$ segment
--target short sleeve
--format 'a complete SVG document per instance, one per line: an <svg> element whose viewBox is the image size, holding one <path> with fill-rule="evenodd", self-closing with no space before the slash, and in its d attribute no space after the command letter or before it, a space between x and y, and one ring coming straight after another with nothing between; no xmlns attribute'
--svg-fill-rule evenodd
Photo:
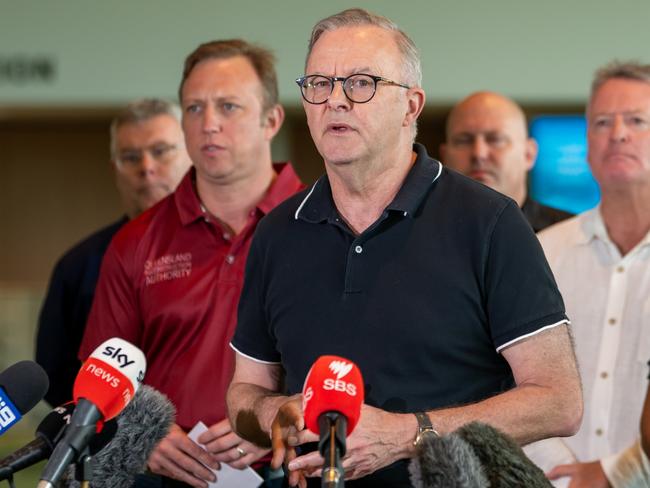
<svg viewBox="0 0 650 488"><path fill-rule="evenodd" d="M258 227L258 231L253 239L247 260L244 284L240 298L238 309L238 317L236 330L230 345L239 353L256 361L267 363L279 363L281 358L276 348L276 342L271 330L265 309L264 291L266 286L265 271L267 264L262 249L266 248L263 243L263 235Z"/></svg>
<svg viewBox="0 0 650 488"><path fill-rule="evenodd" d="M548 327L567 321L563 300L539 242L520 210L511 200L497 218L490 238L487 244L485 275L486 305L491 336L497 350Z"/></svg>

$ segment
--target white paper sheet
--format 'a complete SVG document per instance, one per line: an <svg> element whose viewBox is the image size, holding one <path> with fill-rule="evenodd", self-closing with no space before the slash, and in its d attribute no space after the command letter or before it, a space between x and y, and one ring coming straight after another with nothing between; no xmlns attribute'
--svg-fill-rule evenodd
<svg viewBox="0 0 650 488"><path fill-rule="evenodd" d="M217 481L213 483L208 483L209 488L226 488L230 487L245 488L258 488L263 480L253 469L249 467L243 470L236 469L230 466L225 463L221 463L221 470L212 470L217 477ZM196 443L202 448L205 447L196 441L200 435L209 428L203 422L199 421L188 434L188 437Z"/></svg>

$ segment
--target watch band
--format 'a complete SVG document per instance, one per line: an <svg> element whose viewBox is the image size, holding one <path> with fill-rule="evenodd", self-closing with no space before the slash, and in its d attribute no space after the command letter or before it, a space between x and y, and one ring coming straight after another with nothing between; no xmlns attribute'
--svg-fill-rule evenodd
<svg viewBox="0 0 650 488"><path fill-rule="evenodd" d="M414 446L418 446L425 435L430 434L439 437L439 433L435 430L431 422L429 417L426 413L422 412L416 412L415 414L418 424L418 430L415 438L413 442Z"/></svg>

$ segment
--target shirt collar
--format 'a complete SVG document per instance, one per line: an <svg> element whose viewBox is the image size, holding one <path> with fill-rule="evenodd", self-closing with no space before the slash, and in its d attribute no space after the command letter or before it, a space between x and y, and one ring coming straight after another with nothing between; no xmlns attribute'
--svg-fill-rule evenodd
<svg viewBox="0 0 650 488"><path fill-rule="evenodd" d="M430 187L440 176L442 172L442 164L428 156L425 147L415 142L413 149L416 154L416 159L396 196L386 209L399 212L406 216L412 216L423 201ZM323 175L311 187L295 212L294 217L312 223L336 220L338 216L332 196L331 189L327 175Z"/></svg>
<svg viewBox="0 0 650 488"><path fill-rule="evenodd" d="M601 213L601 206L599 205L583 213L581 217L582 237L579 243L586 245L596 239L602 240L604 242L614 245L609 236ZM635 249L648 245L650 245L650 231L644 237L635 247Z"/></svg>
<svg viewBox="0 0 650 488"><path fill-rule="evenodd" d="M283 163L274 163L274 169L277 175L274 180L269 189L256 207L264 216L289 196L295 193L304 187L289 161ZM202 204L198 196L195 183L196 175L196 170L192 166L177 188L174 194L175 201L182 225L185 226L197 220L203 219L205 215Z"/></svg>
<svg viewBox="0 0 650 488"><path fill-rule="evenodd" d="M600 205L599 205L583 213L581 220L582 220L581 225L583 231L582 235L581 244L588 244L595 239L599 239L606 242L610 242L609 236L608 236L605 225L600 212Z"/></svg>

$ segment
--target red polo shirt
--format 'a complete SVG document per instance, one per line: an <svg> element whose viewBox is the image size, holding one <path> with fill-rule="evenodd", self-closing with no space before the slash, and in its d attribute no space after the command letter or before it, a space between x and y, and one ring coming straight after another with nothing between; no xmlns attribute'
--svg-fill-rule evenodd
<svg viewBox="0 0 650 488"><path fill-rule="evenodd" d="M245 263L254 230L260 219L278 204L303 187L289 163L275 166L278 175L267 193L250 215L245 229L238 235L232 236L204 211L195 190L193 169L184 177L176 191L158 204L124 226L114 238L104 257L93 304L79 354L84 361L100 343L117 335L142 349L147 359L146 383L166 394L177 408L177 424L189 431L199 419L210 425L226 417L225 394L233 373L235 356L229 345L236 324L237 306L244 278Z"/></svg>

